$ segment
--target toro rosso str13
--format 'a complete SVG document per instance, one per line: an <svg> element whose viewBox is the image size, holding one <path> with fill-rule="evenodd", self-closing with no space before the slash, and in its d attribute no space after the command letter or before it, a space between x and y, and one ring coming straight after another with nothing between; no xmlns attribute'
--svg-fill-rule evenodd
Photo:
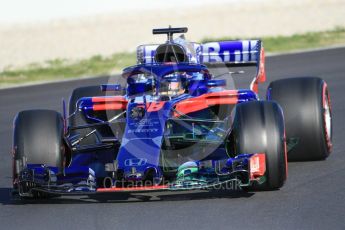
<svg viewBox="0 0 345 230"><path fill-rule="evenodd" d="M63 114L49 110L28 110L19 112L14 121L13 154L13 189L21 197L49 197L49 195L90 194L109 192L133 192L142 191L204 189L236 183L239 188L273 190L281 188L287 177L287 161L321 160L328 157L332 148L332 125L330 100L327 85L322 79L315 77L300 77L274 81L269 84L265 100L259 100L258 84L266 81L264 50L261 40L223 41L202 44L187 42L183 35L174 39L173 34L187 32L187 28L154 29L153 34L165 34L169 37L165 43L158 45L142 45L137 48L137 65L124 69L122 75L126 82L125 86L110 84L77 88L72 92L68 112L65 105ZM226 89L231 74L239 74L244 71L228 72L221 74L225 79L220 79L210 70L225 66L231 70L251 66L255 67L255 73L249 89Z"/></svg>

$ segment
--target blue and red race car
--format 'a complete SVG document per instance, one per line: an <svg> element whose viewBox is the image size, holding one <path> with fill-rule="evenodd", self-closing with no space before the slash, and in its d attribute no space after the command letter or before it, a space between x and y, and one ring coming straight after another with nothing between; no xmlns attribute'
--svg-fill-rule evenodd
<svg viewBox="0 0 345 230"><path fill-rule="evenodd" d="M218 188L275 190L282 187L287 177L287 161L321 160L328 157L332 148L332 119L329 93L325 81L316 77L298 77L271 82L267 89L266 100L259 100L258 85L266 81L264 50L261 40L224 41L201 44L189 42L182 36L174 39L173 34L187 32L187 28L154 29L153 34L165 34L169 37L165 43L158 45L142 45L137 48L137 65L124 69L122 75L127 85L111 84L76 88L71 95L68 113L64 105L64 114L49 110L29 110L19 112L14 121L13 154L13 189L21 197L39 198L54 195L91 194L110 192L136 192L140 191L210 189ZM227 85L233 74L243 73L242 68L255 67L254 77L248 89L227 89ZM228 71L217 75L213 71L222 68Z"/></svg>

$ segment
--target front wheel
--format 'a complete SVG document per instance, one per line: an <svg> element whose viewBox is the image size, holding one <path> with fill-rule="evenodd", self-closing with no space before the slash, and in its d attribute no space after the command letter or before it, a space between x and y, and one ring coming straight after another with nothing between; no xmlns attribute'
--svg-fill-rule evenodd
<svg viewBox="0 0 345 230"><path fill-rule="evenodd" d="M287 177L286 148L284 122L282 111L279 105L275 102L261 101L256 101L252 102L247 102L239 104L235 107L235 112L233 125L234 149L236 155L250 153L265 153L266 157L266 171L265 175L266 181L262 184L258 186L254 185L251 188L266 190L274 190L282 187Z"/></svg>
<svg viewBox="0 0 345 230"><path fill-rule="evenodd" d="M62 168L64 161L64 153L65 147L63 139L64 131L63 118L58 112L50 110L26 110L18 113L14 121L13 150L13 184L15 189L18 187L17 180L20 171L26 167L26 164L40 164L55 167Z"/></svg>

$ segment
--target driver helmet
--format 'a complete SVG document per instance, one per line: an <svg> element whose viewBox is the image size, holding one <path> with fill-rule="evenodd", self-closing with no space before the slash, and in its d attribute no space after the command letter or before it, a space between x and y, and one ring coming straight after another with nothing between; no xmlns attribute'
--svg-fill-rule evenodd
<svg viewBox="0 0 345 230"><path fill-rule="evenodd" d="M181 79L181 74L177 73L172 73L174 74L170 74L163 77L160 83L160 90L159 88L160 95L163 95L171 97L180 95L184 93L185 91Z"/></svg>

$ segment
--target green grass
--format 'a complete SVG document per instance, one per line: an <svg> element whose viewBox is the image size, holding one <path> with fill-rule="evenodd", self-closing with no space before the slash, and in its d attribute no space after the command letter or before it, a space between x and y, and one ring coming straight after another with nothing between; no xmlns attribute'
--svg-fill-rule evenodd
<svg viewBox="0 0 345 230"><path fill-rule="evenodd" d="M45 63L34 63L22 68L6 68L4 71L0 72L0 87L36 82L58 80L77 77L98 76L108 74L114 72L120 72L122 68L136 63L135 57L135 53L118 53L108 57L103 57L99 55L87 59L75 61L57 59L44 62ZM262 38L266 52L274 53L275 52L284 52L303 49L322 47L333 45L345 44L345 28L337 28L333 30L322 32L313 32L288 36L264 37ZM247 38L223 37L221 38L206 38L201 41L202 42L225 40L245 39Z"/></svg>
<svg viewBox="0 0 345 230"><path fill-rule="evenodd" d="M97 76L108 74L112 72L120 72L123 67L131 65L135 62L135 53L119 53L108 57L103 57L99 55L87 59L76 61L63 60L59 59L47 61L44 63L33 63L24 68L15 69L9 68L0 73L0 86L16 85L31 82L59 80L78 77Z"/></svg>

